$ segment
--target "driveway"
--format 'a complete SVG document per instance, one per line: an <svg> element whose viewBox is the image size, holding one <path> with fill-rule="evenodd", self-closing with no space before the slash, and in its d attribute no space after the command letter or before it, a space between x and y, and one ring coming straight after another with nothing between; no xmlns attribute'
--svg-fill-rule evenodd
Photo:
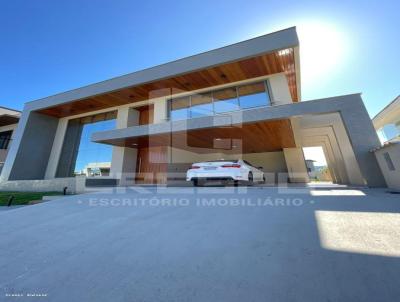
<svg viewBox="0 0 400 302"><path fill-rule="evenodd" d="M264 187L242 188L222 188L167 188L121 189L70 197L41 204L0 212L0 301L224 301L397 301L400 294L400 197L380 190L332 187L279 189ZM28 294L43 296L31 299Z"/></svg>

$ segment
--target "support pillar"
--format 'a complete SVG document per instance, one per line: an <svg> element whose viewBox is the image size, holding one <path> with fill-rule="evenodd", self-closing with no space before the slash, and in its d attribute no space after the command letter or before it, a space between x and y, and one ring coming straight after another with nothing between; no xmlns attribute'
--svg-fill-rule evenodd
<svg viewBox="0 0 400 302"><path fill-rule="evenodd" d="M125 186L134 184L135 180L136 167L137 155L137 148L121 147L113 147L113 151L112 158L110 175L111 177L119 179L119 185ZM120 129L132 126L138 125L140 112L134 109L130 108L119 108L117 115L116 128Z"/></svg>
<svg viewBox="0 0 400 302"><path fill-rule="evenodd" d="M283 150L285 159L288 171L289 177L290 182L295 183L305 183L309 182L309 178L307 169L302 148L284 148Z"/></svg>

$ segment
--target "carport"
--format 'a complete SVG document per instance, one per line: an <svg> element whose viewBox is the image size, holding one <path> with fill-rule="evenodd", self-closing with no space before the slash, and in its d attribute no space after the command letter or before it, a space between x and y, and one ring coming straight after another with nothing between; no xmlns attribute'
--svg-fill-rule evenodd
<svg viewBox="0 0 400 302"><path fill-rule="evenodd" d="M224 159L246 159L258 166L262 166L264 171L270 173L286 173L287 171L284 155L284 149L296 147L290 119L283 119L242 124L235 124L210 128L194 129L167 133L107 140L102 142L115 146L128 148L136 150L137 160L135 170L135 183L153 183L164 184L170 181L176 182L185 180L187 170L194 162Z"/></svg>

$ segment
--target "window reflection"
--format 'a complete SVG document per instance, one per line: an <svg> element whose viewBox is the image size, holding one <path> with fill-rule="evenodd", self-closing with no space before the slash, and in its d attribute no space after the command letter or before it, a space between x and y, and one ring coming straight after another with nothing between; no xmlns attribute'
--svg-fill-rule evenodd
<svg viewBox="0 0 400 302"><path fill-rule="evenodd" d="M81 126L81 131L78 150L77 151L74 172L75 175L84 175L89 177L104 176L109 176L112 156L112 146L92 142L91 137L94 132L110 130L115 129L116 123L116 112L112 112L81 118L79 121Z"/></svg>
<svg viewBox="0 0 400 302"><path fill-rule="evenodd" d="M183 120L193 118L213 115L245 109L271 105L270 98L267 87L267 82L265 81L249 84L218 90L212 92L204 93L169 100L170 108L169 112L171 120Z"/></svg>
<svg viewBox="0 0 400 302"><path fill-rule="evenodd" d="M171 100L171 107L170 116L172 120L180 120L187 119L191 116L189 114L190 102L190 98L188 97L181 97L183 98L179 98Z"/></svg>
<svg viewBox="0 0 400 302"><path fill-rule="evenodd" d="M201 94L195 95L191 97L191 102L190 115L192 118L197 117L213 115L214 114L213 110L212 97L211 93L207 93L205 94Z"/></svg>
<svg viewBox="0 0 400 302"><path fill-rule="evenodd" d="M238 87L238 91L240 106L243 109L258 107L263 106L270 105L269 95L266 92L265 85L264 81L260 83L245 85Z"/></svg>
<svg viewBox="0 0 400 302"><path fill-rule="evenodd" d="M225 89L217 91L216 90L213 94L214 102L214 107L215 113L221 113L239 110L240 109L239 105L239 101L238 101L236 88L227 88L229 89Z"/></svg>

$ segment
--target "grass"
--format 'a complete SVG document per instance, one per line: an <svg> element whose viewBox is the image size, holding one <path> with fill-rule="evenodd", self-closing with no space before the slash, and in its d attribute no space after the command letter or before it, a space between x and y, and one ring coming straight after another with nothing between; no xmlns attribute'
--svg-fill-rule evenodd
<svg viewBox="0 0 400 302"><path fill-rule="evenodd" d="M30 201L39 200L41 200L43 196L62 195L62 193L60 192L0 192L0 206L7 206L10 196L14 196L14 200L12 201L12 205L24 205L29 204Z"/></svg>

